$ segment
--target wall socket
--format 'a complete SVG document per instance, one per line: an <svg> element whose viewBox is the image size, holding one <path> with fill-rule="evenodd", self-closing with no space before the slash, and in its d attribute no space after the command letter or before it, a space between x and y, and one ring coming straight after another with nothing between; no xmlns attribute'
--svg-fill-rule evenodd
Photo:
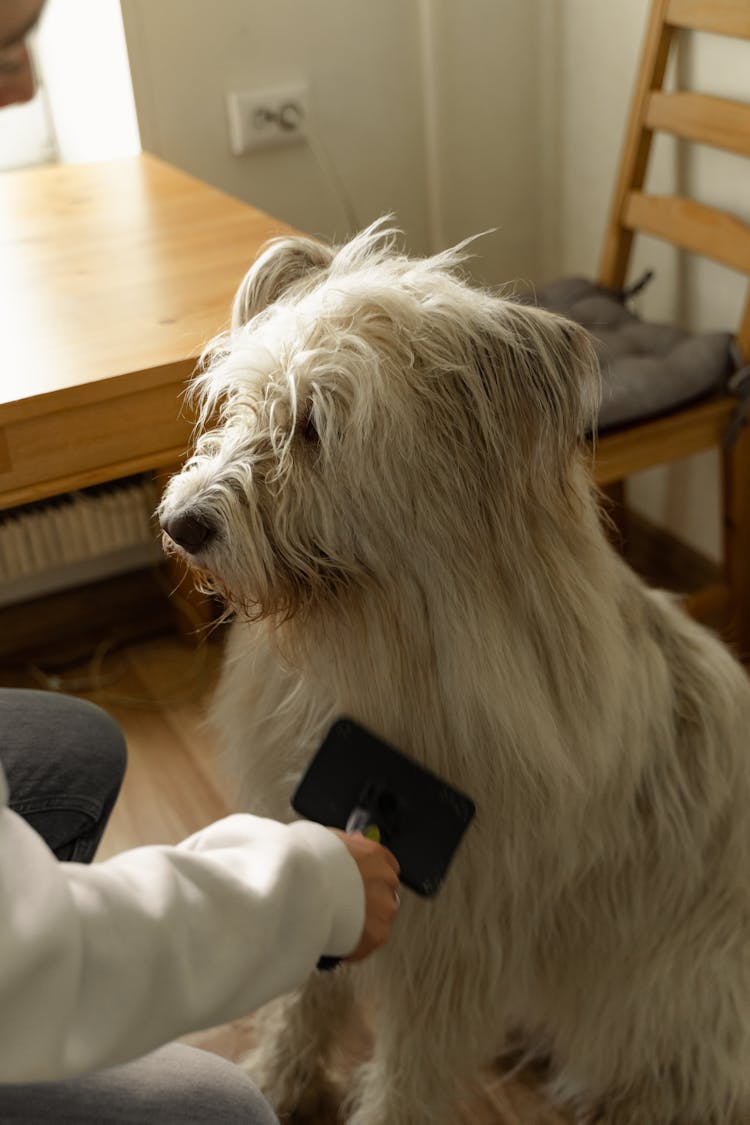
<svg viewBox="0 0 750 1125"><path fill-rule="evenodd" d="M260 149L288 145L302 141L305 137L308 108L308 89L305 83L261 90L229 92L226 97L231 152L236 156Z"/></svg>

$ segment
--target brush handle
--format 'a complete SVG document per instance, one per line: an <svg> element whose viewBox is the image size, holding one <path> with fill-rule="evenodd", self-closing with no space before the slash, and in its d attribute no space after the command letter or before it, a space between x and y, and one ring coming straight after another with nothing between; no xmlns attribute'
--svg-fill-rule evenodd
<svg viewBox="0 0 750 1125"><path fill-rule="evenodd" d="M366 837L373 840L378 843L382 843L382 834L378 825L374 820L372 812L366 808L361 806L356 806L352 811L347 821L346 828L347 835L359 832Z"/></svg>
<svg viewBox="0 0 750 1125"><path fill-rule="evenodd" d="M335 969L341 963L342 958L334 956L323 955L319 959L316 965L317 970L322 971L330 971Z"/></svg>

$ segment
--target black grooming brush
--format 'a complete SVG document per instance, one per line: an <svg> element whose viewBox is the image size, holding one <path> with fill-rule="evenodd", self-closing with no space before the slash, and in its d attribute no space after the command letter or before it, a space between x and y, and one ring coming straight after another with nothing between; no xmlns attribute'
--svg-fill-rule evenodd
<svg viewBox="0 0 750 1125"><path fill-rule="evenodd" d="M474 801L349 718L342 718L334 724L301 780L292 798L292 807L305 818L350 832L358 831L381 842L393 852L400 864L400 878L403 884L422 896L431 896L439 889L454 853L475 812ZM337 958L322 958L319 967L332 969L338 962Z"/></svg>

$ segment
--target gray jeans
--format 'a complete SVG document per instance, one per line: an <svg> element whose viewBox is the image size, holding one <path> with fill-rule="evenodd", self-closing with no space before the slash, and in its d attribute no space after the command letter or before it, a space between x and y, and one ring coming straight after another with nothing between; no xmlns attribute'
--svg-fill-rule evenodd
<svg viewBox="0 0 750 1125"><path fill-rule="evenodd" d="M80 700L43 692L0 689L0 760L8 782L11 807L34 827L61 860L88 862L93 856L120 788L126 761L125 743L115 722L97 707ZM67 1081L0 1086L0 1125L19 1123L26 1125L208 1125L278 1125L276 1116L248 1077L235 1065L211 1053L181 1044L171 1044L133 1062Z"/></svg>

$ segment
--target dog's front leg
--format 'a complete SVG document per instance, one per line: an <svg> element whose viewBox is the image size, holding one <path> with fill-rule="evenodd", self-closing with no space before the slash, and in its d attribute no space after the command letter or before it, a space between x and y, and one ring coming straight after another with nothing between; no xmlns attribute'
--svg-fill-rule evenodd
<svg viewBox="0 0 750 1125"><path fill-rule="evenodd" d="M265 1007L254 1020L258 1044L243 1063L279 1116L292 1115L295 1123L310 1122L320 1125L329 1118L338 1100L327 1073L331 1049L353 1016L353 993L347 969L326 973L316 971L301 990L280 999Z"/></svg>
<svg viewBox="0 0 750 1125"><path fill-rule="evenodd" d="M479 1071L488 1061L491 1040L481 1026L482 1012L473 1020L467 1019L455 990L441 989L439 980L434 982L434 989L416 985L403 974L400 983L388 972L373 978L376 1004L373 1053L371 1059L358 1069L347 1098L343 1118L347 1125L456 1125L458 1103L476 1079Z"/></svg>

